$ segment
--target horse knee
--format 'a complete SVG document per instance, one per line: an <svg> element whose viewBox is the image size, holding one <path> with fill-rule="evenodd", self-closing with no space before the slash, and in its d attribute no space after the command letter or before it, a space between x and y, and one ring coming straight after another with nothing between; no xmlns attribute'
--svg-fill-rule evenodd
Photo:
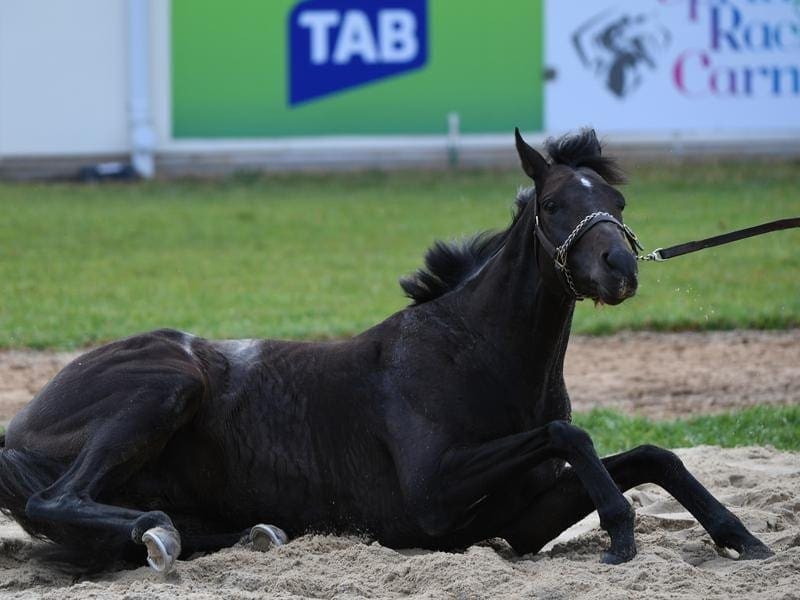
<svg viewBox="0 0 800 600"><path fill-rule="evenodd" d="M560 450L594 448L593 443L588 433L584 430L566 421L558 420L550 422L545 426L550 440L554 447Z"/></svg>
<svg viewBox="0 0 800 600"><path fill-rule="evenodd" d="M657 473L663 478L671 478L686 470L684 465L680 458L673 452L667 449L657 446L649 444L645 444L637 447L635 451L640 460L644 462L647 468Z"/></svg>

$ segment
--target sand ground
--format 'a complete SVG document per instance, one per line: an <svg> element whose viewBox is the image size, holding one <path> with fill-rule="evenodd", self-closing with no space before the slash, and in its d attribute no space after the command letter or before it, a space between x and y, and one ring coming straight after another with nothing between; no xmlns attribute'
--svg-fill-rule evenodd
<svg viewBox="0 0 800 600"><path fill-rule="evenodd" d="M223 598L605 598L679 599L710 598L800 599L800 455L759 447L728 449L701 447L678 451L687 466L777 554L761 561L736 561L714 546L707 534L671 497L655 486L643 486L627 494L637 510L638 557L623 566L600 565L598 556L608 539L593 515L571 529L542 552L533 556L516 557L503 540L491 540L458 553L390 549L364 538L308 535L292 541L287 546L262 553L245 544L179 564L174 573L164 578L146 568L108 573L78 580L29 559L34 543L16 525L0 516L0 598L112 599ZM573 337L566 363L567 381L576 411L604 405L654 417L668 417L721 411L761 403L800 403L800 330L773 333L744 331L682 334L626 333L600 338ZM0 423L9 419L74 353L4 351L0 353Z"/></svg>
<svg viewBox="0 0 800 600"><path fill-rule="evenodd" d="M175 571L165 578L144 567L77 580L27 559L32 543L14 524L0 520L0 598L26 599L81 600L88 598L132 599L327 598L545 598L568 599L728 599L787 600L800 598L800 455L758 447L730 449L699 447L678 451L687 466L777 554L766 560L738 561L726 556L682 507L658 487L647 485L627 493L637 510L636 531L639 554L628 564L613 566L599 564L599 556L608 539L592 515L567 532L551 548L536 555L515 556L502 540L491 540L458 553L390 549L363 538L308 535L291 541L288 545L262 553L245 544L178 564Z"/></svg>

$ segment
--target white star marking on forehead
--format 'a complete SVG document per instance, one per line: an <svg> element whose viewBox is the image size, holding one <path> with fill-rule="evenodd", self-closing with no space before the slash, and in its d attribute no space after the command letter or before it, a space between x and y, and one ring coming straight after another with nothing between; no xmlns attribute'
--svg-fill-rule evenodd
<svg viewBox="0 0 800 600"><path fill-rule="evenodd" d="M590 189L592 188L592 183L585 177L581 176L579 180L582 185L587 188Z"/></svg>

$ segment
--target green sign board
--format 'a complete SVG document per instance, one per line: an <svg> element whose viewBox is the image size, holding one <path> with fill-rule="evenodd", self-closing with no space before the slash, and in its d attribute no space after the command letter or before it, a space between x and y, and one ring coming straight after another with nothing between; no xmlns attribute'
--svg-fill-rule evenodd
<svg viewBox="0 0 800 600"><path fill-rule="evenodd" d="M321 135L440 134L447 132L447 114L458 112L462 133L509 133L516 125L526 130L542 130L543 67L542 0L506 0L497 3L480 0L243 0L226 3L209 0L172 0L172 113L174 138L242 138Z"/></svg>

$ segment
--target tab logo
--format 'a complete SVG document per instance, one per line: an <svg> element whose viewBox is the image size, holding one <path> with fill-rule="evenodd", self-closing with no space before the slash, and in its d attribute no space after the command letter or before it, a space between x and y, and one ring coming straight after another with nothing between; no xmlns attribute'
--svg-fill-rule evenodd
<svg viewBox="0 0 800 600"><path fill-rule="evenodd" d="M427 62L427 0L306 0L296 5L289 16L289 104L294 105L350 88L417 69Z"/></svg>

